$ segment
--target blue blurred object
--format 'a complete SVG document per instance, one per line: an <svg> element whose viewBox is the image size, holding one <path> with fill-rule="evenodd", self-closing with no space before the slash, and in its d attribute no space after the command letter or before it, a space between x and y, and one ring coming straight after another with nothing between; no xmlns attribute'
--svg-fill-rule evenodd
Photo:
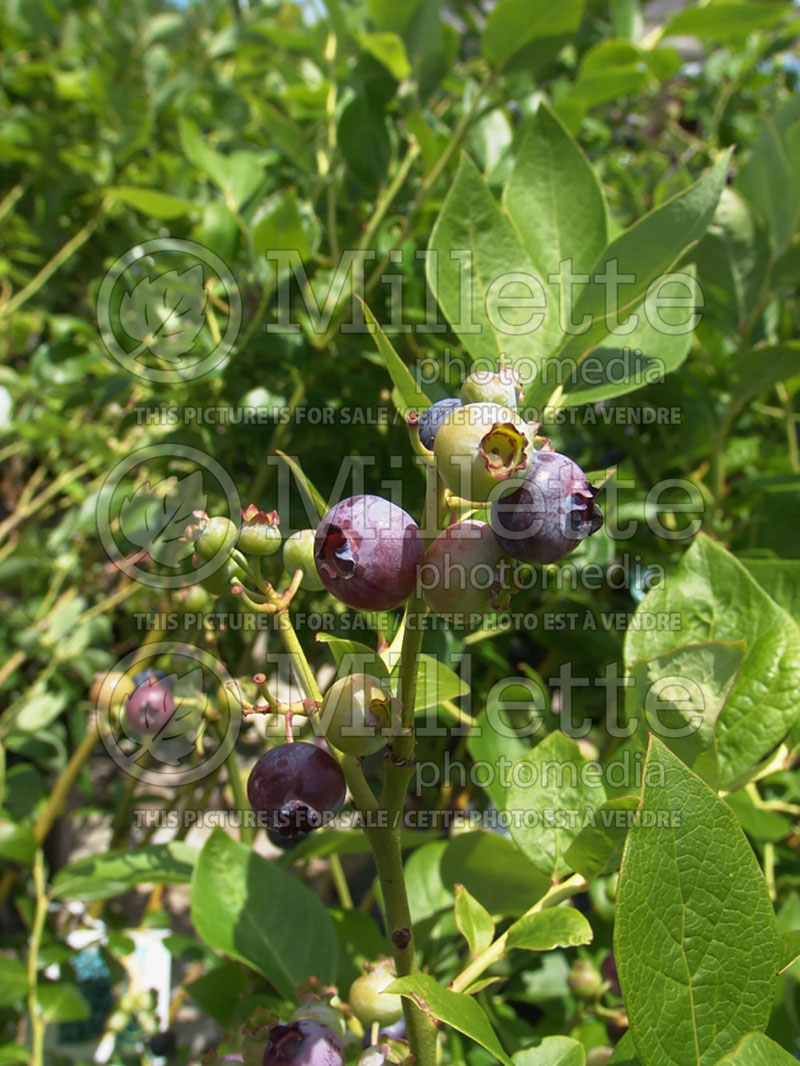
<svg viewBox="0 0 800 1066"><path fill-rule="evenodd" d="M89 1018L82 1021L67 1022L59 1024L59 1040L64 1044L75 1044L100 1037L104 1031L106 1019L112 1006L113 998L110 971L98 947L88 947L77 954L70 961L76 983L81 993L88 1003L91 1011Z"/></svg>

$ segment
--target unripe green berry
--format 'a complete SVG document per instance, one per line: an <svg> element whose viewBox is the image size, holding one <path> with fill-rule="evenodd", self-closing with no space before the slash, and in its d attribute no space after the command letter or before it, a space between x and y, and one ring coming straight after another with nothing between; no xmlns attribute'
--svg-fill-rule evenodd
<svg viewBox="0 0 800 1066"><path fill-rule="evenodd" d="M208 591L200 584L190 586L184 590L181 598L183 610L192 613L201 613L210 608L212 601Z"/></svg>
<svg viewBox="0 0 800 1066"><path fill-rule="evenodd" d="M602 976L590 960L578 959L573 963L567 979L568 986L575 996L586 999L594 999L602 984Z"/></svg>
<svg viewBox="0 0 800 1066"><path fill-rule="evenodd" d="M434 448L438 470L447 487L458 496L477 501L487 500L494 489L503 484L511 486L524 477L532 459L535 430L507 407L490 403L475 403L455 409L441 425L435 437Z"/></svg>
<svg viewBox="0 0 800 1066"><path fill-rule="evenodd" d="M382 1025L389 1025L399 1020L402 1015L402 997L383 991L394 982L395 978L389 965L381 965L355 980L351 986L348 1001L353 1012L362 1024L367 1026L377 1022Z"/></svg>
<svg viewBox="0 0 800 1066"><path fill-rule="evenodd" d="M266 513L259 510L255 505L251 504L242 512L243 524L239 530L238 547L245 555L256 556L268 556L277 552L281 545L282 540L279 528L279 517L276 511Z"/></svg>
<svg viewBox="0 0 800 1066"><path fill-rule="evenodd" d="M195 542L195 550L200 558L207 562L219 555L228 555L236 543L238 531L234 523L228 518L221 516L215 516L201 522L200 531Z"/></svg>
<svg viewBox="0 0 800 1066"><path fill-rule="evenodd" d="M380 750L399 729L400 705L378 677L362 673L357 673L338 680L326 693L319 713L321 726L327 741L339 750L354 756L365 756Z"/></svg>
<svg viewBox="0 0 800 1066"><path fill-rule="evenodd" d="M235 560L228 558L218 570L204 578L200 583L212 596L221 596L230 593L232 584L239 583L244 583L246 576L240 565Z"/></svg>
<svg viewBox="0 0 800 1066"><path fill-rule="evenodd" d="M519 373L513 369L500 367L496 372L488 371L476 371L468 375L461 389L461 399L464 404L481 403L489 403L500 404L516 412L518 404L519 388Z"/></svg>
<svg viewBox="0 0 800 1066"><path fill-rule="evenodd" d="M295 532L285 541L283 549L283 558L284 568L291 577L298 568L303 571L301 587L309 591L321 591L324 586L317 572L314 557L315 531L310 529Z"/></svg>

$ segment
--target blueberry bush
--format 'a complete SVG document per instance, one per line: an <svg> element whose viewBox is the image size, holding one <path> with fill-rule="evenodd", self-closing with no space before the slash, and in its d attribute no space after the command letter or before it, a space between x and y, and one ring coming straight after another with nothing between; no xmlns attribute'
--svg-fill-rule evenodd
<svg viewBox="0 0 800 1066"><path fill-rule="evenodd" d="M96 0L20 0L5 6L0 74L0 603L0 1064L328 1066L785 1066L800 1059L800 341L800 117L797 4L773 0L641 4L638 0Z"/></svg>

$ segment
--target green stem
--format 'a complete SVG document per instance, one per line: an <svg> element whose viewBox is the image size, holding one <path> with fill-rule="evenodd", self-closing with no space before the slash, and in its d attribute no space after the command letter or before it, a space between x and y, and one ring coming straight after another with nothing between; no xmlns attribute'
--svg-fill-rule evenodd
<svg viewBox="0 0 800 1066"><path fill-rule="evenodd" d="M34 277L31 281L20 290L4 305L0 307L0 317L13 313L32 296L36 294L56 271L87 241L99 223L103 208L101 208L97 215L84 225L48 262Z"/></svg>
<svg viewBox="0 0 800 1066"><path fill-rule="evenodd" d="M37 847L34 858L33 870L36 902L28 956L28 1004L30 1021L32 1046L31 1055L31 1066L44 1066L44 1046L45 1024L39 1008L37 992L38 957L47 911L47 898L45 890L43 851Z"/></svg>
<svg viewBox="0 0 800 1066"><path fill-rule="evenodd" d="M225 758L225 763L228 779L233 796L234 808L241 818L239 829L239 836L241 843L252 847L255 835L255 827L245 822L246 815L251 809L240 773L234 745ZM214 727L218 734L220 742L224 742L224 730L220 722L215 722Z"/></svg>
<svg viewBox="0 0 800 1066"><path fill-rule="evenodd" d="M86 734L74 752L67 765L57 780L45 807L34 826L34 836L37 847L41 847L57 817L62 813L70 791L100 738L97 721L93 718L87 728ZM20 871L19 867L9 865L0 881L0 905L1 907L16 882Z"/></svg>
<svg viewBox="0 0 800 1066"><path fill-rule="evenodd" d="M335 888L341 905L344 910L352 910L354 905L342 864L341 859L338 854L334 853L329 856L329 867Z"/></svg>

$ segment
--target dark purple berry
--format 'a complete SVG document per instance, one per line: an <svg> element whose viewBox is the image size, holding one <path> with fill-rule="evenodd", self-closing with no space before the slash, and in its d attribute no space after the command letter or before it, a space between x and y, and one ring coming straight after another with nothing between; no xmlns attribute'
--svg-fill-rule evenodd
<svg viewBox="0 0 800 1066"><path fill-rule="evenodd" d="M263 1066L344 1066L344 1057L341 1044L333 1032L327 1027L317 1022L309 1020L298 1020L286 1025L277 1025L269 1032L269 1042L264 1053Z"/></svg>
<svg viewBox="0 0 800 1066"><path fill-rule="evenodd" d="M560 560L576 548L581 541L601 529L603 516L594 499L598 491L589 483L580 467L568 457L556 452L542 451L535 453L531 466L523 481L518 487L494 502L491 514L491 527L501 547L513 558L530 563L552 563Z"/></svg>
<svg viewBox="0 0 800 1066"><path fill-rule="evenodd" d="M296 742L283 744L266 752L253 767L248 780L248 797L253 809L264 817L267 827L288 838L315 830L336 815L343 805L346 793L344 776L337 762L328 752L310 743Z"/></svg>
<svg viewBox="0 0 800 1066"><path fill-rule="evenodd" d="M446 398L435 403L420 413L418 423L419 439L427 450L433 450L434 440L439 427L454 410L462 405L461 400L454 398Z"/></svg>
<svg viewBox="0 0 800 1066"><path fill-rule="evenodd" d="M157 671L146 671L141 675L136 675L137 686L127 699L125 710L127 723L131 732L141 734L156 734L172 719L176 709L175 700L168 680Z"/></svg>
<svg viewBox="0 0 800 1066"><path fill-rule="evenodd" d="M373 495L363 495L342 500L323 518L316 533L314 553L317 572L328 591L352 608L373 611L390 610L400 605L413 591L424 553L423 542L418 525L403 509L388 501Z"/></svg>

